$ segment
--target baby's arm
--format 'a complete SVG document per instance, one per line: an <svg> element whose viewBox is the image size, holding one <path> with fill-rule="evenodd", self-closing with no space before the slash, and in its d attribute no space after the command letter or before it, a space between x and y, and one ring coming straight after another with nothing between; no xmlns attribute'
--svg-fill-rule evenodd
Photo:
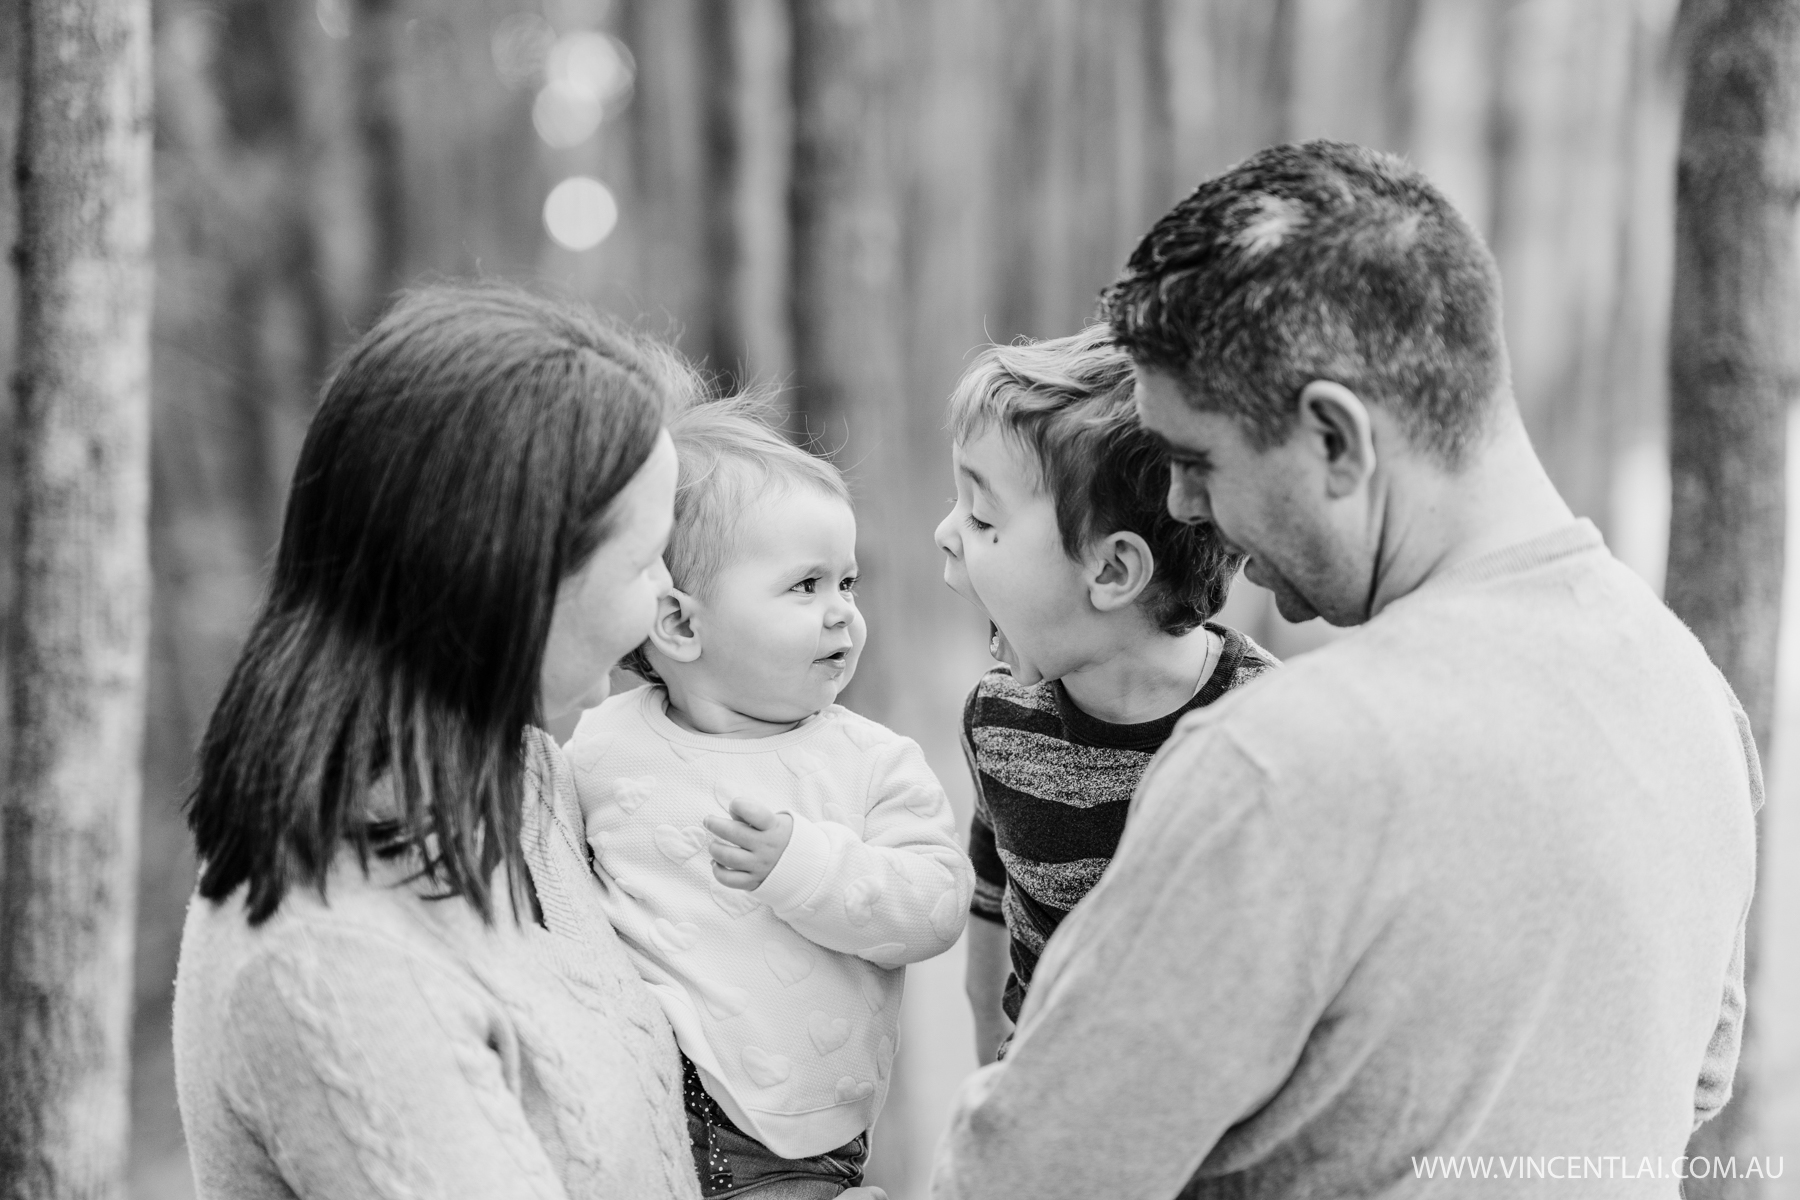
<svg viewBox="0 0 1800 1200"><path fill-rule="evenodd" d="M877 759L866 802L863 837L841 824L780 813L775 830L792 823L784 850L751 895L766 902L791 927L818 945L890 967L929 958L948 950L962 933L974 884L973 869L956 839L954 816L944 792L914 742L898 738L869 751Z"/></svg>

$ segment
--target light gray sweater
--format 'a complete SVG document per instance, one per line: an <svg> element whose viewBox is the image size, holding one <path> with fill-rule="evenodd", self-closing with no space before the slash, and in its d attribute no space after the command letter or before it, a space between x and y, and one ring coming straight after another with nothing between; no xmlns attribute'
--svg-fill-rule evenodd
<svg viewBox="0 0 1800 1200"><path fill-rule="evenodd" d="M1743 1016L1742 931L1754 879L1754 813L1762 783L1741 711L1695 639L1604 546L1589 522L1450 569L1352 634L1188 716L1144 778L1117 858L1048 945L1008 1058L967 1083L940 1154L933 1194L941 1198L1395 1197L1421 1195L1677 1196L1672 1170L1692 1127L1728 1097ZM1433 1155L1485 1160L1494 1181L1433 1190L1420 1174Z"/></svg>
<svg viewBox="0 0 1800 1200"><path fill-rule="evenodd" d="M679 1063L671 1033L597 904L599 883L587 868L579 809L560 753L547 737L533 730L524 822L526 856L547 929L502 911L491 928L462 900L428 900L408 879L416 862L371 860L367 878L348 852L332 867L325 903L311 890L292 891L271 919L255 929L246 922L241 891L220 905L194 897L183 933L174 1010L176 1086L200 1198L404 1198L462 1195L488 1198L690 1200L699 1194L686 1136Z"/></svg>

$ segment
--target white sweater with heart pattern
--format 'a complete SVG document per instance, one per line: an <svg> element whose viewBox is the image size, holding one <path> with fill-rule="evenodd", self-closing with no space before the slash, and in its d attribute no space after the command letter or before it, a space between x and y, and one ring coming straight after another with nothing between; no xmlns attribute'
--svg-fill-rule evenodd
<svg viewBox="0 0 1800 1200"><path fill-rule="evenodd" d="M872 1125L886 1097L897 1042L904 965L947 951L961 934L973 888L973 870L958 842L951 806L916 743L835 704L785 733L753 740L711 736L682 729L667 716L664 689L647 686L612 698L586 714L566 748L610 918L711 1094L741 1128L786 1158L817 1156L847 1143ZM713 878L703 815L723 812L740 796L793 816L793 836L764 884L750 892L726 888Z"/></svg>

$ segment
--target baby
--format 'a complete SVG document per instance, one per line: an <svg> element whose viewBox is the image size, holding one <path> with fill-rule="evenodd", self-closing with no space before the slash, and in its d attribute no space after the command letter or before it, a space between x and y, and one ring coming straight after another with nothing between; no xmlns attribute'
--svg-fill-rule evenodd
<svg viewBox="0 0 1800 1200"><path fill-rule="evenodd" d="M617 696L585 714L567 749L611 920L667 1014L684 1057L690 1130L704 1195L712 1196L778 1180L816 1181L825 1196L860 1183L869 1129L885 1101L897 1040L904 965L948 951L962 932L975 882L944 793L915 743L833 703L854 674L866 631L856 603L855 521L844 482L833 465L794 446L771 427L758 401L740 398L693 405L670 423L681 466L668 564L673 583L646 642L626 664L653 684Z"/></svg>

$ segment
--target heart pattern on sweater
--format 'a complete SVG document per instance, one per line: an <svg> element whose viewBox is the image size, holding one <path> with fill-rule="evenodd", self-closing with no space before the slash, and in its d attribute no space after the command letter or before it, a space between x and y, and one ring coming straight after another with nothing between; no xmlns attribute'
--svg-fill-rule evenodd
<svg viewBox="0 0 1800 1200"><path fill-rule="evenodd" d="M765 946L764 953L765 961L779 982L786 987L791 987L811 974L815 965L812 953L803 947L791 945L781 941L770 941Z"/></svg>
<svg viewBox="0 0 1800 1200"><path fill-rule="evenodd" d="M612 781L611 790L614 801L622 812L627 815L635 814L651 796L654 780L647 777L621 777Z"/></svg>
<svg viewBox="0 0 1800 1200"><path fill-rule="evenodd" d="M912 787L907 790L902 799L905 807L916 816L925 817L934 814L940 806L943 796L941 792L922 787Z"/></svg>
<svg viewBox="0 0 1800 1200"><path fill-rule="evenodd" d="M953 939L959 935L965 923L966 910L955 890L942 895L931 910L928 919L933 930L941 939Z"/></svg>
<svg viewBox="0 0 1800 1200"><path fill-rule="evenodd" d="M890 1072L895 1054L896 1046L892 1038L883 1035L878 1042L876 1059L878 1075L883 1079L887 1078Z"/></svg>
<svg viewBox="0 0 1800 1200"><path fill-rule="evenodd" d="M711 1014L716 1020L727 1020L746 1011L750 1002L749 993L743 988L730 985L713 985L702 991L704 1003Z"/></svg>
<svg viewBox="0 0 1800 1200"><path fill-rule="evenodd" d="M715 879L710 883L709 894L718 907L733 918L744 917L759 907L758 902L742 890L726 887Z"/></svg>
<svg viewBox="0 0 1800 1200"><path fill-rule="evenodd" d="M904 943L891 942L879 944L865 951L862 956L879 966L891 968L903 965L907 947Z"/></svg>
<svg viewBox="0 0 1800 1200"><path fill-rule="evenodd" d="M814 1045L821 1055L827 1055L843 1047L851 1036L851 1027L849 1021L841 1017L832 1017L820 1010L813 1010L809 1015L807 1022L808 1033Z"/></svg>
<svg viewBox="0 0 1800 1200"><path fill-rule="evenodd" d="M886 996L879 978L863 971L858 977L859 986L865 1002L871 1013L880 1013L885 1006Z"/></svg>
<svg viewBox="0 0 1800 1200"><path fill-rule="evenodd" d="M825 762L816 752L803 747L790 747L777 752L780 759L797 778L804 778L825 769Z"/></svg>
<svg viewBox="0 0 1800 1200"><path fill-rule="evenodd" d="M733 802L739 799L754 800L754 796L732 780L721 780L716 785L714 791L714 801L723 812L729 813Z"/></svg>
<svg viewBox="0 0 1800 1200"><path fill-rule="evenodd" d="M678 866L684 864L695 855L703 851L710 840L710 834L701 826L677 827L671 824L665 824L657 827L653 835L653 840L658 850L670 861Z"/></svg>
<svg viewBox="0 0 1800 1200"><path fill-rule="evenodd" d="M849 1103L863 1100L872 1095L875 1089L874 1081L859 1080L847 1075L838 1079L835 1090L837 1100L841 1103Z"/></svg>
<svg viewBox="0 0 1800 1200"><path fill-rule="evenodd" d="M772 1088L786 1081L791 1072L791 1062L787 1057L765 1051L759 1047L752 1045L744 1048L740 1056L745 1072L759 1087Z"/></svg>
<svg viewBox="0 0 1800 1200"><path fill-rule="evenodd" d="M872 919L873 909L883 890L883 881L877 876L866 876L855 880L845 889L844 898L846 917L853 926L863 927Z"/></svg>
<svg viewBox="0 0 1800 1200"><path fill-rule="evenodd" d="M658 917L653 921L653 935L665 952L671 955L691 950L697 945L700 931L698 925L692 922L672 922L666 918Z"/></svg>
<svg viewBox="0 0 1800 1200"><path fill-rule="evenodd" d="M844 721L840 727L847 738L858 750L866 752L876 744L876 734L870 726L856 721Z"/></svg>

